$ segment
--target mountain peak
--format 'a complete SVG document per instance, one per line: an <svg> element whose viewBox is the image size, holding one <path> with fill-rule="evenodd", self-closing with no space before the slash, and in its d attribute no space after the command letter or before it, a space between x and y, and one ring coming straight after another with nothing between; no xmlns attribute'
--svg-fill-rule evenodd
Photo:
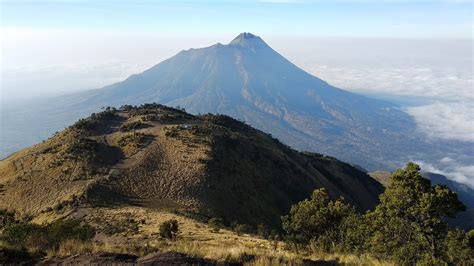
<svg viewBox="0 0 474 266"><path fill-rule="evenodd" d="M241 33L229 43L229 45L242 46L240 47L251 48L268 47L268 46L260 37L248 32L244 32L242 33Z"/></svg>

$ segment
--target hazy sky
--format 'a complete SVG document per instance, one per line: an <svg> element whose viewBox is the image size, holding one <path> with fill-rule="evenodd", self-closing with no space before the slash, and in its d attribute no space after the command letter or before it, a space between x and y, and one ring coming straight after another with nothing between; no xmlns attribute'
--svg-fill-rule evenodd
<svg viewBox="0 0 474 266"><path fill-rule="evenodd" d="M272 47L300 67L332 84L345 89L398 102L415 118L420 129L431 138L454 139L474 143L473 23L473 1L453 0L340 0L198 1L54 0L0 0L1 16L0 32L1 56L0 76L1 80L0 105L11 104L25 99L100 87L122 80L131 74L140 72L184 49L209 46L217 42L226 43L241 32L251 32L260 36ZM471 179L474 185L474 163L467 165L454 165L446 160L435 166L426 165L427 169L435 168L457 180Z"/></svg>
<svg viewBox="0 0 474 266"><path fill-rule="evenodd" d="M72 30L84 29L88 30L158 32L178 35L215 34L225 34L232 32L252 31L265 35L271 34L286 35L319 36L411 37L418 38L430 37L453 38L470 38L472 29L472 1L454 0L420 0L416 1L400 0L267 0L260 1L242 0L227 1L223 0L194 1L106 0L3 0L3 27L49 28Z"/></svg>

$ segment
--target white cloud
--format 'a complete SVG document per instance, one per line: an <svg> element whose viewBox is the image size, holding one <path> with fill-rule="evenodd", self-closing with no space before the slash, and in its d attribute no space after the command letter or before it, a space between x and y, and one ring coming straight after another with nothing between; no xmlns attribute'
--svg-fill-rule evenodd
<svg viewBox="0 0 474 266"><path fill-rule="evenodd" d="M378 96L385 95L428 99L426 100L474 101L473 56L473 40L458 40L436 39L418 40L412 39L342 38L299 38L288 39L269 38L269 43L285 56L309 72L327 81L333 85L356 92Z"/></svg>
<svg viewBox="0 0 474 266"><path fill-rule="evenodd" d="M448 164L454 162L454 161L455 160L450 157L444 157L438 161L442 162L440 163Z"/></svg>
<svg viewBox="0 0 474 266"><path fill-rule="evenodd" d="M337 86L351 90L355 92L372 95L387 95L411 98L419 97L431 100L436 99L440 99L452 101L474 101L474 93L473 89L474 83L472 73L472 68L468 66L449 66L449 62L446 62L447 66L443 66L434 64L428 67L424 64L420 65L400 65L396 64L387 66L379 66L375 63L371 66L350 66L342 65L338 66L326 65L309 66L309 71Z"/></svg>
<svg viewBox="0 0 474 266"><path fill-rule="evenodd" d="M435 166L432 164L422 161L416 161L415 159L415 163L419 164L423 172L430 172L443 175L450 179L455 181L461 183L465 184L474 189L474 165L462 165L454 161L447 165L442 166L444 167Z"/></svg>
<svg viewBox="0 0 474 266"><path fill-rule="evenodd" d="M419 130L423 132L430 138L438 138L458 140L470 142L474 142L474 104L450 102L446 103L437 102L433 104L416 107L407 108L407 112L415 118Z"/></svg>
<svg viewBox="0 0 474 266"><path fill-rule="evenodd" d="M396 39L389 40L383 39L334 39L309 39L298 43L298 49L294 48L295 44L280 42L275 42L277 49L289 57L289 59L309 72L327 81L331 84L344 89L374 97L385 99L406 107L406 111L413 116L417 123L418 129L431 138L438 138L474 142L474 90L473 67L473 40L418 40Z"/></svg>

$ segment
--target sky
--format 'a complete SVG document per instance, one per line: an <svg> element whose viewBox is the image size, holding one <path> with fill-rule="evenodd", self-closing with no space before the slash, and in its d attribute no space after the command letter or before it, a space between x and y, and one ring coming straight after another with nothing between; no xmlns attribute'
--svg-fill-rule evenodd
<svg viewBox="0 0 474 266"><path fill-rule="evenodd" d="M122 80L132 74L141 72L184 49L204 47L220 42L227 43L241 32L251 32L260 36L273 48L298 66L338 87L355 92L396 102L417 121L419 129L435 140L441 138L474 143L473 23L473 1L463 0L266 0L259 1L243 0L174 1L128 0L0 0L1 17L0 30L1 59L0 76L1 80L0 103L4 105L17 103L24 100L81 90L97 88ZM425 164L427 168L438 169L440 173L458 173L450 177L459 180L465 178L474 167L474 163L454 166L447 160L437 165ZM474 173L470 177L474 185Z"/></svg>
<svg viewBox="0 0 474 266"><path fill-rule="evenodd" d="M388 37L411 37L470 38L472 27L472 1L454 0L420 0L416 1L398 0L274 0L253 1L249 0L163 1L139 0L135 1L117 0L3 0L2 23L4 27L16 27L76 30L151 32L157 32L175 35L226 34L230 32L255 31L261 34L295 35Z"/></svg>

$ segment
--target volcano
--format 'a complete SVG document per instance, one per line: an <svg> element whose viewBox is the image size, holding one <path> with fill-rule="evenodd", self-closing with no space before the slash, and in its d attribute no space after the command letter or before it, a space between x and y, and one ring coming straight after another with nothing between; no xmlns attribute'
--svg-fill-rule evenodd
<svg viewBox="0 0 474 266"><path fill-rule="evenodd" d="M433 157L441 149L428 142L417 132L414 120L395 105L384 101L372 99L337 88L299 68L270 47L263 39L250 33L242 33L226 45L218 43L206 48L185 50L139 74L132 75L125 80L103 88L57 98L19 110L14 111L14 117L21 116L22 121L12 121L13 113L3 112L4 130L2 141L17 149L44 139L53 132L61 129L74 121L106 106L136 105L154 102L174 107L178 106L193 114L214 113L232 116L274 136L296 149L314 151L335 157L371 170L378 169L393 169L410 159L411 155L423 153ZM28 125L24 130L22 124Z"/></svg>

